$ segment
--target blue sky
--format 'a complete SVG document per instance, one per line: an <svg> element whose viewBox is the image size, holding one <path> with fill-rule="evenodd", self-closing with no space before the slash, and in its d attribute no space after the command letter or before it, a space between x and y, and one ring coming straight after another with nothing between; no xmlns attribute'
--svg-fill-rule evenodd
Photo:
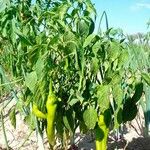
<svg viewBox="0 0 150 150"><path fill-rule="evenodd" d="M93 3L95 3L95 5L97 12L98 17L97 18L97 23L96 27L97 29L99 19L102 14L103 11L105 10L108 16L109 26L112 27L117 28L121 28L123 29L125 33L129 33L130 34L140 32L144 32L148 31L147 28L147 22L149 21L150 17L150 0L92 0Z"/></svg>

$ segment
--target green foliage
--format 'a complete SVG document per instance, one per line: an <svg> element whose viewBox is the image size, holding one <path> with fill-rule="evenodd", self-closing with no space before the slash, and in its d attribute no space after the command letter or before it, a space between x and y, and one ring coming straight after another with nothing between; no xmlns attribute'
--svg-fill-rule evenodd
<svg viewBox="0 0 150 150"><path fill-rule="evenodd" d="M94 129L95 126L97 121L97 114L96 110L92 107L88 108L90 109L85 110L83 114L83 118L85 123L89 130L90 129Z"/></svg>
<svg viewBox="0 0 150 150"><path fill-rule="evenodd" d="M83 132L89 129L96 129L99 114L103 114L108 128L111 121L114 121L114 128L118 128L122 121L126 121L131 120L135 117L137 110L136 104L139 100L142 94L143 85L141 83L132 88L128 85L130 71L128 69L128 65L126 62L129 58L127 46L124 41L122 34L109 28L105 33L99 35L94 32L95 28L96 11L90 0L65 0L53 1L39 0L34 2L28 1L12 1L8 4L0 12L0 53L3 57L0 58L1 63L11 78L21 78L20 83L23 95L19 102L21 104L17 107L20 112L22 109L29 115L25 117L25 121L31 124L31 129L35 129L35 125L32 112L33 104L36 104L38 109L44 114L47 114L48 103L46 109L46 102L48 97L50 78L53 82L53 93L57 96L56 119L53 117L53 134L56 130L55 139L62 139L62 150L63 146L64 135L74 136L76 128L79 127ZM39 120L38 131L44 132L46 127L46 120ZM11 113L13 126L15 124L15 114L14 111ZM131 100L126 99L126 95L130 97L134 94ZM135 84L136 80L133 80L133 84Z"/></svg>
<svg viewBox="0 0 150 150"><path fill-rule="evenodd" d="M142 77L146 83L150 86L150 77L148 73L142 73Z"/></svg>
<svg viewBox="0 0 150 150"><path fill-rule="evenodd" d="M128 64L132 70L132 72L135 76L136 79L137 77L137 82L141 82L144 84L139 85L138 91L137 89L133 98L135 97L136 100L136 97L138 101L139 98L142 94L142 97L146 99L145 100L141 99L140 103L142 106L145 116L145 121L146 131L145 135L147 135L149 134L148 130L150 130L149 127L150 122L149 119L150 114L149 112L150 108L149 101L150 100L148 95L150 94L148 90L150 84L149 81L150 81L149 76L150 60L149 43L149 32L145 34L138 33L134 35L130 35L128 36L129 46L128 45L129 57ZM143 87L143 91L141 90ZM137 92L140 91L139 93ZM137 41L139 42L136 42Z"/></svg>
<svg viewBox="0 0 150 150"><path fill-rule="evenodd" d="M143 83L139 82L141 83L136 83L135 88L135 92L133 96L132 97L133 102L135 103L139 101L143 93Z"/></svg>
<svg viewBox="0 0 150 150"><path fill-rule="evenodd" d="M123 116L123 120L124 122L131 121L134 119L137 113L138 109L137 110L137 105L133 102L131 98L128 98L125 102L124 106L123 107L123 113L122 111Z"/></svg>
<svg viewBox="0 0 150 150"><path fill-rule="evenodd" d="M32 72L28 74L27 75L25 78L25 83L26 85L30 90L31 91L34 93L35 88L37 81L37 76L35 71Z"/></svg>
<svg viewBox="0 0 150 150"><path fill-rule="evenodd" d="M9 114L9 116L11 123L15 129L16 127L16 112L14 107Z"/></svg>
<svg viewBox="0 0 150 150"><path fill-rule="evenodd" d="M109 92L110 88L108 85L101 85L98 87L97 94L98 101L97 101L99 106L101 109L103 111L109 108L110 103L109 98L110 93L109 95L110 90Z"/></svg>

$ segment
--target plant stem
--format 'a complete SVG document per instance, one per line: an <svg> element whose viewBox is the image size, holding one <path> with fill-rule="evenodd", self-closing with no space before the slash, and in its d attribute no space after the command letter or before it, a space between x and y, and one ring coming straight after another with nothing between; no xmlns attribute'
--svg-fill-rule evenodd
<svg viewBox="0 0 150 150"><path fill-rule="evenodd" d="M1 110L1 116L2 128L5 141L6 147L7 150L9 150L9 147L7 138L4 124L3 114Z"/></svg>

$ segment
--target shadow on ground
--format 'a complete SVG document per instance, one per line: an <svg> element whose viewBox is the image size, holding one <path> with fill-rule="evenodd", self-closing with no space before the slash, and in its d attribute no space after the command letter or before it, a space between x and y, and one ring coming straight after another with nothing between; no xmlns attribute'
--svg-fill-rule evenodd
<svg viewBox="0 0 150 150"><path fill-rule="evenodd" d="M134 137L133 140L129 143L128 144L126 148L126 150L150 150L150 137L146 138L140 137L135 139Z"/></svg>
<svg viewBox="0 0 150 150"><path fill-rule="evenodd" d="M119 141L109 141L108 146L108 150L116 150L114 149L123 150L150 150L150 137L148 138L140 137L138 138L132 138L134 139L130 142L128 144L127 141L123 139ZM81 150L95 150L95 146L94 139L89 136L85 136L79 143L78 145L78 149Z"/></svg>

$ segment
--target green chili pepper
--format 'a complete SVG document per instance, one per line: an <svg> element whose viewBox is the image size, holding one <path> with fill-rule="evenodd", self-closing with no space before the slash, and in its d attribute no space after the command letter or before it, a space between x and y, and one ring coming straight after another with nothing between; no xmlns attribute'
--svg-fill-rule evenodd
<svg viewBox="0 0 150 150"><path fill-rule="evenodd" d="M47 118L45 114L40 111L37 106L38 105L33 104L32 112L39 118L46 119Z"/></svg>
<svg viewBox="0 0 150 150"><path fill-rule="evenodd" d="M109 130L109 129L106 125L104 120L104 116L105 115L101 114L98 119L98 123L95 130L96 140L96 150L106 150L107 148L107 141Z"/></svg>
<svg viewBox="0 0 150 150"><path fill-rule="evenodd" d="M52 88L52 80L50 80L50 86L48 98L46 103L47 113L47 136L50 144L53 145L54 145L55 142L54 141L55 138L54 133L55 133L54 130L55 117L56 113L57 105L58 100L55 94L53 93Z"/></svg>
<svg viewBox="0 0 150 150"><path fill-rule="evenodd" d="M47 133L47 137L49 142L51 146L54 146L55 142L55 130L54 126L55 120L56 111L57 107L57 103L59 100L53 92L52 89L52 80L50 80L49 93L46 104L47 114L42 113L34 103L33 106L33 113L39 118L46 119L47 121L47 130L46 128Z"/></svg>

